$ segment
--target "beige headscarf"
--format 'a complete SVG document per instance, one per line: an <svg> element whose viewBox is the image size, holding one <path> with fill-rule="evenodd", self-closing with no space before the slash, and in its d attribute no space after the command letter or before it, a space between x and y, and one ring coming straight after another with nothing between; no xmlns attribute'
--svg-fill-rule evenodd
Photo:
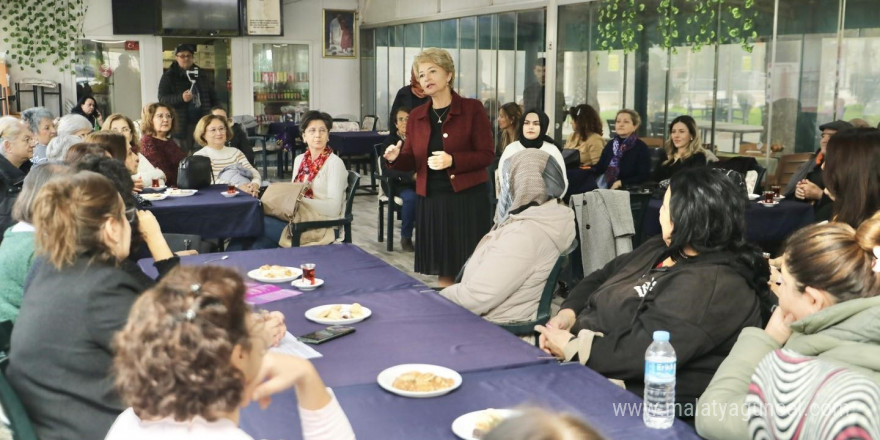
<svg viewBox="0 0 880 440"><path fill-rule="evenodd" d="M501 190L498 202L499 206L499 219L494 228L502 227L508 220L510 214L520 212L531 206L541 205L549 200L562 197L565 185L563 176L564 172L556 161L547 153L538 149L526 149L515 154L505 162L502 172L507 178L501 181L507 183Z"/></svg>

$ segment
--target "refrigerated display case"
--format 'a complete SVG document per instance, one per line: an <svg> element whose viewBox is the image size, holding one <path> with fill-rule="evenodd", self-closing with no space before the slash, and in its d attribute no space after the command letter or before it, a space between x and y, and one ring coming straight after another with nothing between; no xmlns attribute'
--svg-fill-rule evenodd
<svg viewBox="0 0 880 440"><path fill-rule="evenodd" d="M309 44L299 44L257 43L253 46L254 62L254 89L253 93L254 105L254 114L260 124L283 121L298 122L302 114L309 110L310 81Z"/></svg>

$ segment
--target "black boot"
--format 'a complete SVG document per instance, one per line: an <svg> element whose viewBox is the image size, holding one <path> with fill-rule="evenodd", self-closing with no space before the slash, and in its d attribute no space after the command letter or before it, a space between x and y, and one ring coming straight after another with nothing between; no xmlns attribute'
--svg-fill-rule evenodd
<svg viewBox="0 0 880 440"><path fill-rule="evenodd" d="M414 252L414 247L413 242L411 238L402 238L401 241L401 249L406 252Z"/></svg>

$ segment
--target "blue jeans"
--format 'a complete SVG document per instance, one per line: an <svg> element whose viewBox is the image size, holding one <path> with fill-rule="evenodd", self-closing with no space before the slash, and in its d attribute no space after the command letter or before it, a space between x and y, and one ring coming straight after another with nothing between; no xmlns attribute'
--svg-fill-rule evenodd
<svg viewBox="0 0 880 440"><path fill-rule="evenodd" d="M278 242L284 229L288 223L273 217L264 216L264 231L262 236L255 239L251 238L240 238L231 240L227 248L228 251L238 250L259 249L270 249L279 247Z"/></svg>
<svg viewBox="0 0 880 440"><path fill-rule="evenodd" d="M399 192L398 196L402 199L403 203L401 209L401 221L402 219L401 234L401 238L412 238L413 231L416 214L417 200L418 196L414 190L410 188L404 188Z"/></svg>

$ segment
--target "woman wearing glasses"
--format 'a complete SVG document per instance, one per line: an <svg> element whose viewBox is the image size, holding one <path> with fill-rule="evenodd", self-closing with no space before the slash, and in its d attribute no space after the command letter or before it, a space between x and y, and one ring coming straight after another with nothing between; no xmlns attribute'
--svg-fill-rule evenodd
<svg viewBox="0 0 880 440"><path fill-rule="evenodd" d="M167 176L169 185L177 185L178 164L186 155L170 136L175 129L175 113L173 109L161 103L150 103L143 108L141 122L143 135L141 139L142 152L149 162L159 169Z"/></svg>
<svg viewBox="0 0 880 440"><path fill-rule="evenodd" d="M299 155L295 158L293 169L295 174L292 181L310 184L298 206L294 222L333 220L342 217L345 205L345 192L347 185L347 170L342 160L336 155L328 144L332 118L329 114L315 110L304 113L300 127L303 138L308 147L305 153ZM280 246L290 246L290 238L286 229L288 223L273 217L264 216L264 235L254 244L254 248L272 248ZM300 245L312 245L329 244L337 239L332 228L324 228L306 231L300 238Z"/></svg>
<svg viewBox="0 0 880 440"><path fill-rule="evenodd" d="M134 123L131 119L124 115L119 113L115 113L107 117L101 129L107 132L107 130L119 133L125 137L131 151L137 154L138 159L136 175L140 176L144 182L152 182L153 179L159 179L163 185L166 180L165 172L152 165L148 159L142 154L140 145Z"/></svg>
<svg viewBox="0 0 880 440"><path fill-rule="evenodd" d="M6 373L25 406L39 437L43 439L79 438L103 438L115 418L124 408L116 396L107 374L112 364L111 340L114 333L124 326L129 309L139 294L154 283L128 258L131 241L132 223L137 217L140 232L156 260L156 268L163 274L179 263L164 239L154 216L148 211L127 210L118 190L108 178L93 172L83 171L73 175L52 179L39 191L32 205L32 219L35 230L35 252L42 261L34 266L32 280L26 289L14 336L16 351ZM63 296L63 305L57 301Z"/></svg>
<svg viewBox="0 0 880 440"><path fill-rule="evenodd" d="M231 184L254 197L258 196L261 183L261 175L251 164L241 150L225 145L232 136L232 130L230 124L224 116L209 115L202 117L196 126L194 134L197 143L204 147L193 154L210 158L214 181L219 184Z"/></svg>

